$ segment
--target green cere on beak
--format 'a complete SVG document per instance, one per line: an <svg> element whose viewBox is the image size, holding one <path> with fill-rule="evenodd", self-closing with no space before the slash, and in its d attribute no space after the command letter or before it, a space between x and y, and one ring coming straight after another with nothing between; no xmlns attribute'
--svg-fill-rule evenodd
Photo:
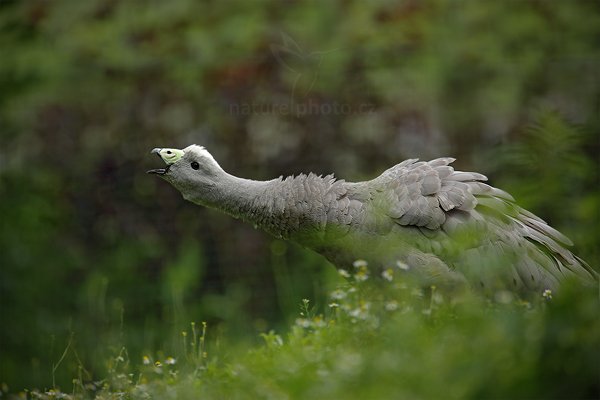
<svg viewBox="0 0 600 400"><path fill-rule="evenodd" d="M171 165L181 159L185 155L184 151L179 149L165 148L156 148L152 150L152 153L157 153L160 157L167 165Z"/></svg>

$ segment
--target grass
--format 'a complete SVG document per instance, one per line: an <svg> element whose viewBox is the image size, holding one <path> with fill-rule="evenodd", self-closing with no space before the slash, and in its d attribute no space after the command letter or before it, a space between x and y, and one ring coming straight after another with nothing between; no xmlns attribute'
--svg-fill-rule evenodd
<svg viewBox="0 0 600 400"><path fill-rule="evenodd" d="M467 293L448 298L434 287L424 291L407 284L398 276L402 271L385 271L381 279L370 276L368 266L358 263L353 271L343 272L350 280L331 293L331 301L323 310L312 307L310 299L301 300L299 316L286 333L268 332L262 334L263 344L252 347L223 343L219 337L211 337L211 328L204 323L192 323L189 330L181 333L181 352L173 355L157 352L136 360L129 359L126 348L121 348L107 363L107 373L103 379L93 380L82 365L70 389L33 390L14 395L3 394L9 398L56 399L385 399L550 399L554 398L589 399L599 397L600 324L597 289L583 289L575 285L566 285L559 293L543 292L528 303L507 292L498 293L492 301ZM60 360L53 368L60 368Z"/></svg>

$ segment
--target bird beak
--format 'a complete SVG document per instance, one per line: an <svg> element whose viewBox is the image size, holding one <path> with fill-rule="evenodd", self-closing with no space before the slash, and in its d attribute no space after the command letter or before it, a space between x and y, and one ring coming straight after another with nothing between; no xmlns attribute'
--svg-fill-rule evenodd
<svg viewBox="0 0 600 400"><path fill-rule="evenodd" d="M165 167L167 168L156 169L152 169L145 172L148 174L164 175L168 172L169 166Z"/></svg>
<svg viewBox="0 0 600 400"><path fill-rule="evenodd" d="M152 169L147 171L146 173L151 174L161 175L165 175L168 171L170 165L166 165L168 166L166 168ZM161 148L154 148L151 152L150 154L157 154L159 158L163 159L162 158L161 153L160 155Z"/></svg>
<svg viewBox="0 0 600 400"><path fill-rule="evenodd" d="M169 171L170 166L178 161L184 157L186 151L172 148L155 148L151 151L151 155L152 154L156 153L162 160L168 166L163 169L155 169L146 172L153 174L164 175Z"/></svg>

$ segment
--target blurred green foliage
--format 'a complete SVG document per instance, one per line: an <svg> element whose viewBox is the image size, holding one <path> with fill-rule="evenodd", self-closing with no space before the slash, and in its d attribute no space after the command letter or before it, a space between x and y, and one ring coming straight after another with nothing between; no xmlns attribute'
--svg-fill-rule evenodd
<svg viewBox="0 0 600 400"><path fill-rule="evenodd" d="M53 375L57 383L70 383L81 362L92 377L107 370L105 362L125 344L133 360L154 348L174 348L177 335L192 320L208 320L224 338L247 341L291 318L301 297L324 303L327 290L338 278L321 258L298 247L272 239L229 217L185 203L171 187L143 173L158 161L147 152L157 146L183 147L191 143L204 144L230 173L258 179L301 172L334 173L348 180L366 179L407 157L456 156L458 168L488 173L493 183L513 193L519 201L574 239L579 255L595 266L600 265L598 167L600 120L600 47L600 8L597 1L463 1L353 1L320 3L263 1L197 2L191 0L132 2L59 0L0 3L0 379L14 389L51 386L52 370L72 336L79 360L70 352Z"/></svg>
<svg viewBox="0 0 600 400"><path fill-rule="evenodd" d="M180 345L170 353L145 354L140 360L131 359L125 347L108 360L108 373L99 381L87 380L81 375L73 380L72 389L56 387L46 391L33 390L30 397L43 400L66 399L165 399L182 400L203 398L218 399L292 398L395 399L402 398L499 399L595 399L600 391L597 360L600 355L600 320L597 316L599 301L596 288L565 285L558 296L538 294L532 303L519 300L506 291L495 303L464 293L448 299L438 288L426 292L405 282L401 270L397 270L384 281L352 279L331 293L331 301L325 315L319 314L308 299L301 300L299 317L285 335L272 331L261 334L264 343L250 350L228 343L224 346L205 323L192 325L180 335ZM371 272L367 265L349 271L354 277Z"/></svg>

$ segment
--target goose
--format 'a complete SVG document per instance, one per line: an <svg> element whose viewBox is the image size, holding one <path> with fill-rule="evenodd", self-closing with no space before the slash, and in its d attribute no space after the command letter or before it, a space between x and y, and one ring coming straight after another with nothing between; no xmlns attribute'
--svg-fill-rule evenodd
<svg viewBox="0 0 600 400"><path fill-rule="evenodd" d="M479 173L456 171L451 165L456 159L447 157L426 161L408 159L388 169L372 180L360 182L348 182L330 175L322 176L311 173L260 181L236 177L224 171L210 153L203 146L191 145L183 149L156 148L151 151L163 160L167 167L147 171L171 184L187 200L201 206L216 209L248 222L278 238L293 241L322 255L338 268L345 269L361 260L373 271L399 270L424 286L436 285L440 287L468 287L488 293L506 290L524 294L557 290L564 280L573 280L590 284L598 283L598 275L588 264L569 250L571 240L532 213L518 206L511 195L486 183L487 177Z"/></svg>

